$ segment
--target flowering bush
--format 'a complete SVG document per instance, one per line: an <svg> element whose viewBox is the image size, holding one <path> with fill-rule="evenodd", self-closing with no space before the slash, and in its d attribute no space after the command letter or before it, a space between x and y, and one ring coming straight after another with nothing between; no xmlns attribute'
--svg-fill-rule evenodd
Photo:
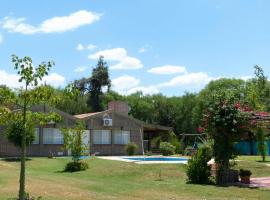
<svg viewBox="0 0 270 200"><path fill-rule="evenodd" d="M242 134L246 132L250 129L254 122L250 121L252 113L251 109L246 105L240 103L229 93L216 93L212 95L212 100L208 102L208 107L204 114L203 123L204 127L206 131L214 141L213 149L215 160L221 170L229 169L229 160L235 157L236 153L233 146L234 142L241 138Z"/></svg>

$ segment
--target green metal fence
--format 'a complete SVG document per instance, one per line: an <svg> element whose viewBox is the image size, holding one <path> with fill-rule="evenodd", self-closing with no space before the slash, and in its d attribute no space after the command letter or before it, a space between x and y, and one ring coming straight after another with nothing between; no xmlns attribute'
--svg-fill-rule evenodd
<svg viewBox="0 0 270 200"><path fill-rule="evenodd" d="M235 144L235 148L240 154L241 155L257 155L259 154L258 149L258 145L257 141L251 140L253 141L246 140L245 141L241 141ZM270 155L270 140L266 140L268 141L265 141L265 144L267 148L266 149L267 156L268 155Z"/></svg>

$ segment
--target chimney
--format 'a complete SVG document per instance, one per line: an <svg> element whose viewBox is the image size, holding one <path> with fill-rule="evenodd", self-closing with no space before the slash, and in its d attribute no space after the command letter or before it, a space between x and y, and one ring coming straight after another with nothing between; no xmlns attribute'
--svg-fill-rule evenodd
<svg viewBox="0 0 270 200"><path fill-rule="evenodd" d="M108 103L108 109L113 110L116 112L123 114L128 115L129 111L129 108L128 103L121 101L112 101Z"/></svg>

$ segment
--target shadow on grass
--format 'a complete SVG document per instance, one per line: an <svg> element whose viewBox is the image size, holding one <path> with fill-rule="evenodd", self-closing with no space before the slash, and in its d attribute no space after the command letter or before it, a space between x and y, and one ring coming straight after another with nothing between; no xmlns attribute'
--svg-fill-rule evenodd
<svg viewBox="0 0 270 200"><path fill-rule="evenodd" d="M240 182L232 183L218 185L214 182L211 182L203 184L199 184L188 182L185 183L188 184L194 185L207 186L214 186L219 188L223 188L234 187L241 188L256 189L261 188L257 186L251 186L247 184L244 184Z"/></svg>
<svg viewBox="0 0 270 200"><path fill-rule="evenodd" d="M264 163L270 163L270 161L266 161L258 160L255 162Z"/></svg>
<svg viewBox="0 0 270 200"><path fill-rule="evenodd" d="M56 170L58 171L54 171L54 173L68 173L64 170Z"/></svg>
<svg viewBox="0 0 270 200"><path fill-rule="evenodd" d="M10 157L8 158L2 158L3 161L10 162L19 162L22 160L18 157ZM25 161L30 161L33 159L29 158L26 158Z"/></svg>
<svg viewBox="0 0 270 200"><path fill-rule="evenodd" d="M228 184L220 185L215 185L218 187L225 187L223 188L230 187L244 188L253 189L257 189L261 187L255 186L251 186L247 184L243 184L239 182L237 183Z"/></svg>

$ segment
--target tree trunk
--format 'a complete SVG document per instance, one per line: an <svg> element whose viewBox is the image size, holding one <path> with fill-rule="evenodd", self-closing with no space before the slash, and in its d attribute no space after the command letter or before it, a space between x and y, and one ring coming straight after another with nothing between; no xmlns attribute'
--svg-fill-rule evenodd
<svg viewBox="0 0 270 200"><path fill-rule="evenodd" d="M19 200L25 200L25 166L26 148L26 118L27 100L27 86L26 84L25 91L24 101L23 112L23 125L24 127L22 136L21 153L21 162L20 177L19 198Z"/></svg>
<svg viewBox="0 0 270 200"><path fill-rule="evenodd" d="M20 177L20 181L19 196L19 200L24 200L25 194L25 144L24 147L22 145L21 152L21 162Z"/></svg>

